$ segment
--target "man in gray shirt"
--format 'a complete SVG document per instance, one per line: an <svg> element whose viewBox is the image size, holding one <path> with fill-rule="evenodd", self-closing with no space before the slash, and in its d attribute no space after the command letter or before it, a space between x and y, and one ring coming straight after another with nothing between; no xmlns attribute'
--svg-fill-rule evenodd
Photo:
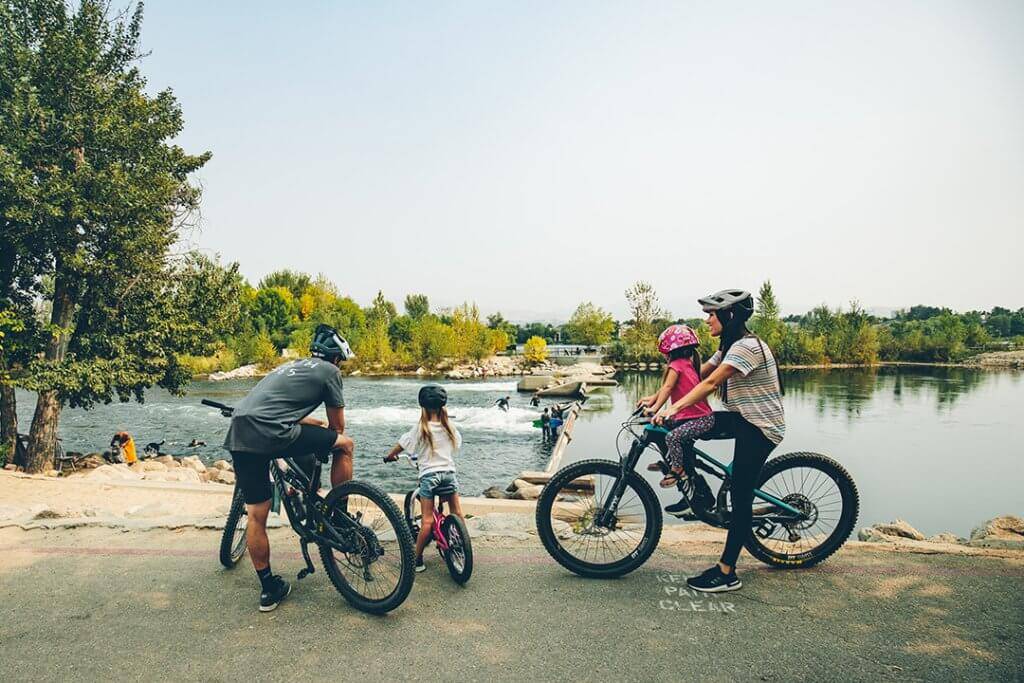
<svg viewBox="0 0 1024 683"><path fill-rule="evenodd" d="M316 330L311 347L311 357L287 363L263 378L236 407L223 446L231 453L237 482L245 500L248 518L246 531L248 550L261 584L260 611L271 611L288 595L291 586L279 576L272 574L269 561L270 551L266 528L272 493L269 469L270 462L276 458L305 456L332 451L331 484L335 486L352 478L354 441L345 434L343 386L339 366L354 355L346 341L332 328L321 324ZM327 422L309 416L323 402L328 418Z"/></svg>

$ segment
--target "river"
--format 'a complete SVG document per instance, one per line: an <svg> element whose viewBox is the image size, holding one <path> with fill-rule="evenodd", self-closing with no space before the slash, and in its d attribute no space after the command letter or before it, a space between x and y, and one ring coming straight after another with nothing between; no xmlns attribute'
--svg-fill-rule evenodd
<svg viewBox="0 0 1024 683"><path fill-rule="evenodd" d="M1018 427L1024 410L1024 373L929 367L887 367L870 370L789 371L785 373L787 437L776 453L803 450L823 452L839 460L857 481L861 497L860 526L901 517L928 534L946 530L965 536L975 524L1000 514L1024 514L1024 444ZM218 412L198 404L203 396L231 404L239 400L256 381L194 382L184 398L159 390L148 391L146 403L111 404L90 410L64 409L60 432L67 450L102 451L115 431L126 430L134 435L140 450L147 442L165 440L162 450L177 455L197 453L207 462L227 456L219 447L228 423ZM517 394L512 378L486 381L443 381L450 393L450 410L465 439L459 475L464 492L474 495L493 484L506 484L523 469L543 469L549 452L531 423L536 416L525 394ZM357 444L356 474L397 492L413 485L416 475L406 463L384 465L379 459L417 419L416 393L423 379L349 377L345 381L347 428ZM589 457L614 458L617 430L636 397L655 390L659 377L651 373L624 373L619 387L596 392L580 416L566 462ZM33 408L33 395L18 391L21 430L26 432ZM731 441L703 444L712 453L729 457ZM494 406L495 399L509 394L512 406L507 414ZM207 447L188 448L191 439L205 440ZM644 473L656 487L657 475Z"/></svg>

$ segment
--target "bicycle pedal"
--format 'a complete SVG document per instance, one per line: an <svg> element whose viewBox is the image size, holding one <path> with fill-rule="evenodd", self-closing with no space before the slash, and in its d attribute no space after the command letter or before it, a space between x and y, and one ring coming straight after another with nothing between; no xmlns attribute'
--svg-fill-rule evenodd
<svg viewBox="0 0 1024 683"><path fill-rule="evenodd" d="M774 532L777 527L777 525L769 521L762 521L757 527L754 532L754 534L763 539L769 538Z"/></svg>
<svg viewBox="0 0 1024 683"><path fill-rule="evenodd" d="M299 571L297 576L297 580L301 580L310 574L314 573L315 571L314 569L304 568Z"/></svg>

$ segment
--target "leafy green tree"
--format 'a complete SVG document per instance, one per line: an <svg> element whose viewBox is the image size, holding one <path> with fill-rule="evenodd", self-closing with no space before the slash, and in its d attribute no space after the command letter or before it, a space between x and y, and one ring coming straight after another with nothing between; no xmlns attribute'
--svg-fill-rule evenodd
<svg viewBox="0 0 1024 683"><path fill-rule="evenodd" d="M397 310L395 306L392 302L386 300L381 290L378 293L365 313L368 325L374 326L379 321L383 321L384 329L387 330L391 323L397 316Z"/></svg>
<svg viewBox="0 0 1024 683"><path fill-rule="evenodd" d="M258 284L258 289L264 289L283 288L288 290L294 300L298 301L306 290L313 284L309 274L283 269L271 273L264 277Z"/></svg>
<svg viewBox="0 0 1024 683"><path fill-rule="evenodd" d="M755 315L751 322L750 328L773 349L781 348L785 331L785 323L781 320L779 307L770 281L765 281L762 285L757 298L757 305Z"/></svg>
<svg viewBox="0 0 1024 683"><path fill-rule="evenodd" d="M587 345L598 345L607 343L611 338L614 327L614 320L610 314L590 302L584 302L579 305L567 324L567 329L570 339L575 343Z"/></svg>
<svg viewBox="0 0 1024 683"><path fill-rule="evenodd" d="M405 299L404 306L407 315L414 320L419 320L430 313L428 296L421 294L408 294Z"/></svg>
<svg viewBox="0 0 1024 683"><path fill-rule="evenodd" d="M9 0L0 5L0 197L6 230L11 229L41 265L36 277L52 277L53 291L44 298L50 312L40 359L32 364L30 387L39 393L30 433L29 469L36 472L48 465L55 445L60 411L65 400L76 406L133 395L140 399L145 388L157 384L178 391L189 379L174 355L183 346L176 336L181 320L173 317L178 311L165 298L169 248L178 240L179 229L198 205L200 190L187 181L190 174L203 166L211 155L189 155L171 142L183 129L182 113L170 90L150 96L138 67L142 5L126 17L108 18L108 2L85 0L70 6L56 0Z"/></svg>
<svg viewBox="0 0 1024 683"><path fill-rule="evenodd" d="M668 318L667 314L660 308L658 297L652 285L644 281L637 281L633 286L626 290L625 295L631 310L632 318L632 327L642 334L656 334L652 327L655 320Z"/></svg>
<svg viewBox="0 0 1024 683"><path fill-rule="evenodd" d="M270 335L281 332L289 331L294 307L294 300L289 289L282 287L258 289L249 312L250 317L253 323L254 329L266 332Z"/></svg>
<svg viewBox="0 0 1024 683"><path fill-rule="evenodd" d="M418 364L433 368L440 364L444 359L454 355L455 347L455 336L451 327L445 324L436 316L428 314L415 320L412 330L409 348L413 360Z"/></svg>
<svg viewBox="0 0 1024 683"><path fill-rule="evenodd" d="M410 344L412 336L412 331L415 321L411 316L405 315L401 315L394 318L389 327L389 337L394 344Z"/></svg>

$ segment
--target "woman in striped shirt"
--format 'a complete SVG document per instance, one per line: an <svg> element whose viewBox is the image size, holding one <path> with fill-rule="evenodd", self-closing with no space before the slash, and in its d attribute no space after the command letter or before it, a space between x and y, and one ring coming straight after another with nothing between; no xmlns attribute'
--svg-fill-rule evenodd
<svg viewBox="0 0 1024 683"><path fill-rule="evenodd" d="M747 329L746 323L753 313L753 297L744 290L725 290L698 300L705 312L712 335L720 338L719 350L701 366L702 381L668 409L667 414L673 414L697 403L718 390L725 410L714 412L716 438L736 438L730 490L732 510L726 544L718 564L686 582L692 589L707 592L719 592L739 589L742 585L734 572L737 558L751 531L753 491L762 467L775 447L783 440L785 429L781 377L771 349Z"/></svg>

